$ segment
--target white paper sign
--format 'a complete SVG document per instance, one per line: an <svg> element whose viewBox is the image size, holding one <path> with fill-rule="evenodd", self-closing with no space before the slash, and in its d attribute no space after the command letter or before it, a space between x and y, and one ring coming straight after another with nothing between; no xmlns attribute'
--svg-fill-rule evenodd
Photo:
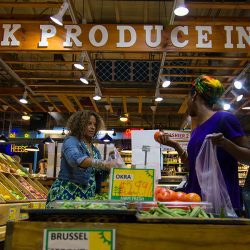
<svg viewBox="0 0 250 250"><path fill-rule="evenodd" d="M135 131L137 130L133 131L132 132L131 136L132 148L132 164L136 166L136 168L144 168L155 169L155 175L157 179L161 179L161 170L160 172L161 161L160 144L154 140L154 133L159 130L141 130Z"/></svg>

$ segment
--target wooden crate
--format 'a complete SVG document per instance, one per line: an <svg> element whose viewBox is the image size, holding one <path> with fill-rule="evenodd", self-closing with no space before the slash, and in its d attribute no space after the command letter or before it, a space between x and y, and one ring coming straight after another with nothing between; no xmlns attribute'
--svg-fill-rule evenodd
<svg viewBox="0 0 250 250"><path fill-rule="evenodd" d="M6 225L7 221L8 221L9 213L10 206L7 204L0 204L0 226L5 225Z"/></svg>
<svg viewBox="0 0 250 250"><path fill-rule="evenodd" d="M9 174L5 173L1 173L0 171L0 181L10 190L15 191L21 198L22 196L22 200L25 200L26 197L25 196L19 188L19 187L14 184L14 183L9 180L8 176L12 174L8 173Z"/></svg>
<svg viewBox="0 0 250 250"><path fill-rule="evenodd" d="M45 199L47 198L47 194L44 192L42 188L40 188L40 186L35 183L31 178L27 177L23 177L34 189L38 191L43 195Z"/></svg>
<svg viewBox="0 0 250 250"><path fill-rule="evenodd" d="M4 185L4 184L0 182L0 194L1 194L3 199L6 201L15 201L16 199L11 193ZM8 195L8 199L7 197Z"/></svg>
<svg viewBox="0 0 250 250"><path fill-rule="evenodd" d="M27 199L31 200L29 199L35 199L34 195L27 190L20 182L18 179L18 176L10 175L8 177L11 182L21 190L21 191L27 198Z"/></svg>
<svg viewBox="0 0 250 250"><path fill-rule="evenodd" d="M40 181L35 178L31 178L32 181L43 190L46 195L48 195L48 189L39 182Z"/></svg>

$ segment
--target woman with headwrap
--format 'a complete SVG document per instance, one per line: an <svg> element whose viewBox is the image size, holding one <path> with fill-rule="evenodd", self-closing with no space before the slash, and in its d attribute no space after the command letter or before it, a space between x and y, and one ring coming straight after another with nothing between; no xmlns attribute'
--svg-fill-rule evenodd
<svg viewBox="0 0 250 250"><path fill-rule="evenodd" d="M232 113L220 111L217 112L213 111L212 106L217 102L224 91L223 85L218 80L206 75L202 75L193 82L190 97L188 103L188 112L191 117L196 117L197 121L197 127L192 132L186 153L177 142L171 140L166 133L162 134L159 138L159 142L174 148L179 154L182 160L189 168L189 180L186 188L186 192L193 192L201 194L201 192L195 169L195 162L205 137L209 134L213 134L212 139L213 143L219 146L217 150L217 156L225 181L232 204L235 210L241 209L240 196L240 191L238 177L238 166L237 161L250 161L250 149L248 145L247 139L236 117Z"/></svg>

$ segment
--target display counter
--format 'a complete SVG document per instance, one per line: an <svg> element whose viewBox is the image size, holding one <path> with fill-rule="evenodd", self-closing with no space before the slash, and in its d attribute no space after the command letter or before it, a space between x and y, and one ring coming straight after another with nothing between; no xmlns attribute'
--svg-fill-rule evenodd
<svg viewBox="0 0 250 250"><path fill-rule="evenodd" d="M178 250L189 249L196 250L207 249L212 250L216 249L239 250L248 250L250 245L250 224L248 220L238 223L235 219L232 225L224 225L223 220L219 220L217 225L204 223L200 224L193 224L195 222L183 223L179 220L177 225L173 220L169 223L146 223L140 222L128 223L106 222L108 223L98 222L58 222L30 221L8 222L7 227L5 246L5 250L15 249L38 250L43 248L44 229L78 229L82 230L91 229L115 229L115 250L139 250L137 249L149 250L155 249L160 250Z"/></svg>

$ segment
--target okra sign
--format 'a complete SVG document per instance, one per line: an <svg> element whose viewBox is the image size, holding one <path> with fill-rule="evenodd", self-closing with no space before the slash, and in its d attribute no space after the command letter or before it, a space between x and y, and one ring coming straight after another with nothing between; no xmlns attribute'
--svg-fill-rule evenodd
<svg viewBox="0 0 250 250"><path fill-rule="evenodd" d="M213 26L207 25L185 26L174 26L170 25L165 27L161 25L122 25L112 24L106 25L102 24L98 25L92 24L70 25L59 26L51 24L38 24L16 23L14 24L0 24L0 50L13 51L30 51L39 50L62 51L68 50L77 51L114 51L127 52L125 51L138 52L157 51L161 52L166 51L180 51L187 52L191 51L208 52L245 52L249 50L250 44L250 26Z"/></svg>
<svg viewBox="0 0 250 250"><path fill-rule="evenodd" d="M104 250L115 250L115 231L111 229L90 230L78 229L45 229L44 231L43 250L74 250L78 249L85 250L95 250L99 249Z"/></svg>
<svg viewBox="0 0 250 250"><path fill-rule="evenodd" d="M115 168L112 169L111 178L110 195L110 199L115 200L141 201L154 201L154 169L121 169Z"/></svg>

